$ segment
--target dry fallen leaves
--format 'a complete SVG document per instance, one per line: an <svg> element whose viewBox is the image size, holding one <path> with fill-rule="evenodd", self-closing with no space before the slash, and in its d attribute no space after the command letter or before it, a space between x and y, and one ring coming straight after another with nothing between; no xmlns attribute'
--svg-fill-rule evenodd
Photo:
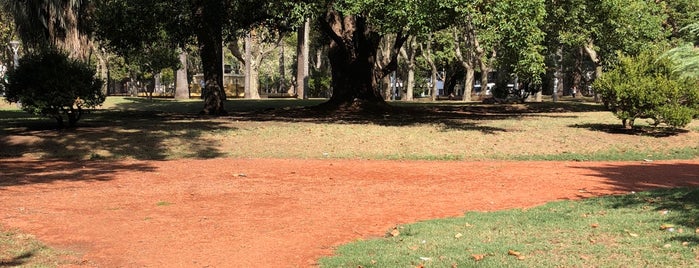
<svg viewBox="0 0 699 268"><path fill-rule="evenodd" d="M674 230L674 225L672 224L662 224L659 229L661 230L665 230L672 229Z"/></svg>
<svg viewBox="0 0 699 268"><path fill-rule="evenodd" d="M521 254L521 253L510 249L509 251L508 249L508 255L515 256L520 256Z"/></svg>
<svg viewBox="0 0 699 268"><path fill-rule="evenodd" d="M486 255L484 254L471 254L472 258L476 261L480 261L484 259Z"/></svg>
<svg viewBox="0 0 699 268"><path fill-rule="evenodd" d="M387 237L396 237L400 235L400 232L397 227L394 227L387 235Z"/></svg>
<svg viewBox="0 0 699 268"><path fill-rule="evenodd" d="M455 236L455 238L459 238L463 236L463 234L459 233L458 232Z"/></svg>
<svg viewBox="0 0 699 268"><path fill-rule="evenodd" d="M599 224L598 223L594 223L589 226L592 228L598 228L599 226Z"/></svg>
<svg viewBox="0 0 699 268"><path fill-rule="evenodd" d="M521 253L513 250L508 250L508 255L515 256L516 258L516 259L520 260L524 260L525 258L525 256L521 254L523 253Z"/></svg>

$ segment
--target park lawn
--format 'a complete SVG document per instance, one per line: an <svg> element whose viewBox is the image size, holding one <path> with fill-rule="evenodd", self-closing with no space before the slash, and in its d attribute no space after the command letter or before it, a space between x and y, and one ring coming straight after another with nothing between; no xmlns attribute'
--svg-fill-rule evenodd
<svg viewBox="0 0 699 268"><path fill-rule="evenodd" d="M534 208L491 212L468 212L462 217L433 220L398 226L386 232L386 237L359 241L339 247L334 255L320 260L321 267L470 267L474 266L483 267L689 267L699 265L699 216L699 189L665 189L618 196L610 196L579 201L568 201L554 202Z"/></svg>
<svg viewBox="0 0 699 268"><path fill-rule="evenodd" d="M231 100L226 103L231 115L222 117L203 117L196 114L202 105L201 100L176 101L164 99L148 100L137 98L109 97L104 106L85 116L77 129L55 130L53 121L26 114L12 104L0 103L0 157L26 157L93 160L132 159L153 160L220 157L317 159L322 158L421 160L631 160L694 159L699 155L699 124L694 122L684 129L651 128L641 120L639 129L632 131L619 130L620 121L596 104L574 102L489 105L455 102L394 104L401 107L421 108L409 114L390 113L368 118L328 114L305 114L296 108L318 104L320 100ZM394 267L419 266L448 267L452 265L521 266L607 266L609 259L620 260L609 266L667 266L694 265L697 238L695 233L696 193L683 189L573 202L557 202L537 208L484 213L470 211L463 218L447 219L396 227L400 234L390 238L366 241L339 249L336 258L322 260L322 264L329 267ZM0 266L19 262L31 266L55 266L60 258L31 237L7 231L0 231L4 255L0 256ZM674 225L674 232L658 230L665 223ZM659 215L667 207L670 213ZM673 205L663 200L675 200Z"/></svg>
<svg viewBox="0 0 699 268"><path fill-rule="evenodd" d="M137 159L150 160L228 157L241 158L285 158L316 159L320 158L422 160L625 160L693 159L699 155L699 122L694 122L684 129L652 128L639 119L640 129L628 131L620 130L620 121L596 104L576 102L514 104L510 105L484 105L477 103L445 102L435 103L393 103L397 106L411 109L365 117L353 115L312 113L298 108L317 104L322 100L231 100L226 104L231 115L220 117L204 117L196 115L202 105L201 100L176 101L165 99L148 100L140 98L110 97L103 107L85 116L78 129L56 131L51 120L31 116L10 105L0 106L0 143L3 147L0 157L26 156L44 158L85 159Z"/></svg>

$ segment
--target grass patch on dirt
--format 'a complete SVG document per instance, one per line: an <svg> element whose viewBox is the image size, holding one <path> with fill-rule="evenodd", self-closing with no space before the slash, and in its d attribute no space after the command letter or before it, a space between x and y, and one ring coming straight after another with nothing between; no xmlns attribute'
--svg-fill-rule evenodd
<svg viewBox="0 0 699 268"><path fill-rule="evenodd" d="M387 232L386 238L360 241L339 247L334 256L320 259L321 267L466 267L477 265L481 267L685 267L696 266L699 262L699 221L699 189L666 189L619 196L612 196L576 201L553 202L539 207L492 212L468 212L462 217L428 221L399 226Z"/></svg>
<svg viewBox="0 0 699 268"><path fill-rule="evenodd" d="M220 117L198 116L198 112L203 106L201 100L176 101L169 99L148 100L144 98L109 97L103 107L85 116L77 129L55 130L53 121L29 115L8 104L0 104L0 157L27 156L45 158L84 159L139 159L150 160L229 157L244 158L290 158L313 159L332 158L361 159L432 160L597 160L690 159L699 156L699 125L696 121L685 129L651 128L641 119L637 124L641 127L633 131L621 130L619 120L596 104L570 101L501 105L455 102L424 103L420 102L407 103L395 102L391 111L368 114L319 111L305 107L319 104L323 100L229 100L226 106L231 115Z"/></svg>
<svg viewBox="0 0 699 268"><path fill-rule="evenodd" d="M31 235L16 232L0 228L0 267L56 267L64 265L72 263L68 259L68 253L61 253L49 248L37 240Z"/></svg>

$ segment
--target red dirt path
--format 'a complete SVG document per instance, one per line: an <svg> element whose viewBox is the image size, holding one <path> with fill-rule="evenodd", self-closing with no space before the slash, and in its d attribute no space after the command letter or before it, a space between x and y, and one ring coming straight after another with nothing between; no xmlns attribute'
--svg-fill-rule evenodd
<svg viewBox="0 0 699 268"><path fill-rule="evenodd" d="M337 160L260 160L226 159L159 161L101 161L77 162L22 159L0 159L0 225L32 234L52 247L71 250L80 254L75 266L94 267L307 267L316 265L318 258L332 253L335 246L361 238L380 236L393 226L425 219L458 216L469 210L482 211L535 206L549 201L628 192L660 187L699 186L699 161L618 162L442 162Z"/></svg>

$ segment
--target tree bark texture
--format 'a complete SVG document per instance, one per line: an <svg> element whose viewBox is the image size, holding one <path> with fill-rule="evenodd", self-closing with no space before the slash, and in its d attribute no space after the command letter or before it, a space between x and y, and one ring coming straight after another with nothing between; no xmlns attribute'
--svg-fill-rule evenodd
<svg viewBox="0 0 699 268"><path fill-rule="evenodd" d="M438 95L437 82L437 71L438 73L437 67L433 59L432 54L432 46L431 48L432 40L432 36L430 35L424 47L421 43L420 47L425 60L428 64L430 68L431 75L430 82L431 80L430 95L432 101L436 101Z"/></svg>
<svg viewBox="0 0 699 268"><path fill-rule="evenodd" d="M299 28L298 32L297 55L297 67L296 90L297 98L304 99L308 99L308 93L307 93L309 78L309 42L310 24L308 19L306 19L303 26Z"/></svg>
<svg viewBox="0 0 699 268"><path fill-rule="evenodd" d="M187 76L187 54L184 50L180 50L179 52L180 68L176 71L175 92L175 99L189 99L190 95L189 94L189 86Z"/></svg>
<svg viewBox="0 0 699 268"><path fill-rule="evenodd" d="M201 113L208 115L224 115L227 113L224 107L226 97L223 85L222 38L222 30L225 12L222 1L200 0L195 7L194 13L197 24L196 33L201 57L204 76L205 86L202 92L204 103L204 107Z"/></svg>
<svg viewBox="0 0 699 268"><path fill-rule="evenodd" d="M404 85L404 90L401 99L407 101L412 101L413 97L415 82L415 71L416 65L415 60L417 52L417 44L415 36L410 36L407 41L407 46L402 48L400 51L401 54L404 59L407 66L407 78Z"/></svg>
<svg viewBox="0 0 699 268"><path fill-rule="evenodd" d="M328 103L334 105L352 104L356 101L383 104L385 101L378 86L378 81L389 74L397 68L397 56L400 48L407 38L405 35L399 34L392 48L392 61L382 69L377 68L377 51L381 37L379 33L372 30L363 16L359 15L345 15L329 7L321 24L323 32L329 36L331 40L328 53L331 67L333 93Z"/></svg>

